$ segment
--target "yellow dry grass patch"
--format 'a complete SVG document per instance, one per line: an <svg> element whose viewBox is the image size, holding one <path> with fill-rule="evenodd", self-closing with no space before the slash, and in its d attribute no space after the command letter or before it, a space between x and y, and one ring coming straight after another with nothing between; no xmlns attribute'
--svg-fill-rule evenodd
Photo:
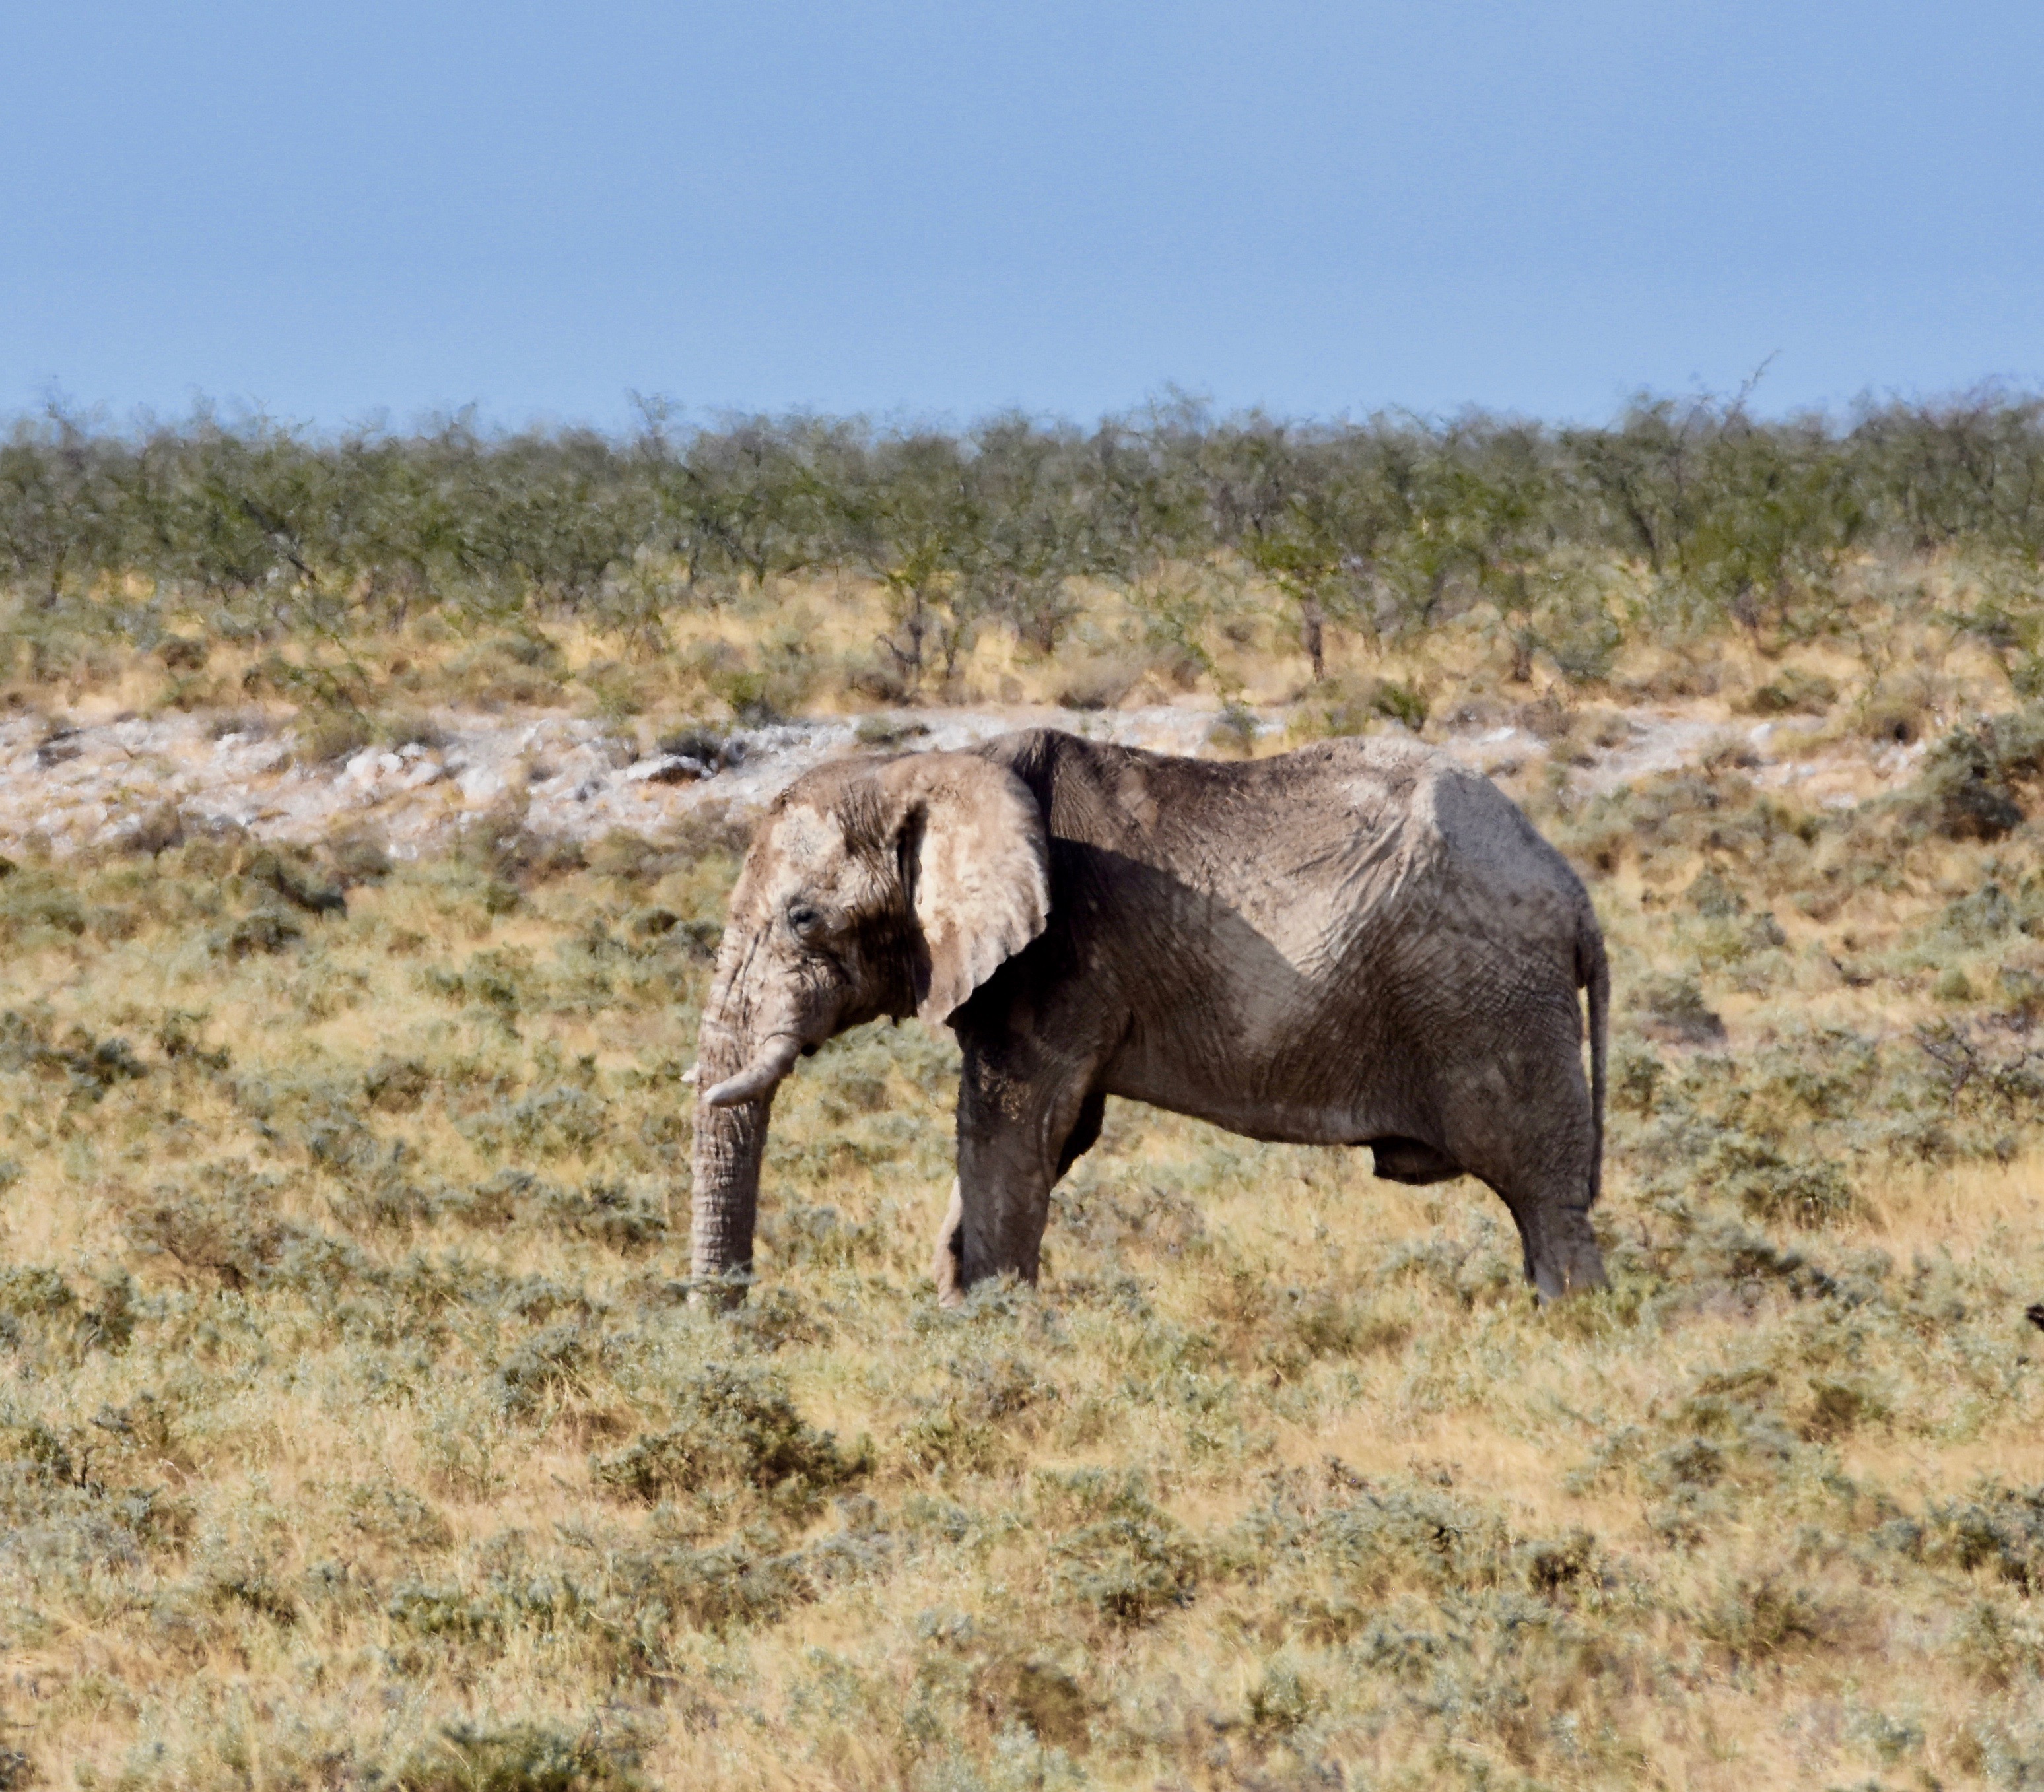
<svg viewBox="0 0 2044 1792"><path fill-rule="evenodd" d="M1058 1196L1041 1290L987 1290L960 1316L936 1312L924 1269L950 1178L951 1050L921 1028L868 1029L806 1062L779 1098L762 1212L761 1286L734 1320L685 1304L686 1161L701 946L647 916L715 917L734 866L717 854L634 877L532 876L507 910L503 867L457 858L405 865L273 952L227 943L268 892L206 842L136 864L23 865L0 882L0 1742L55 1785L823 1787L2023 1784L2044 1771L2044 1445L2030 1302L2044 1297L2044 1166L2028 1033L1994 977L2031 949L2034 842L1934 842L1870 814L1785 834L1762 792L1724 767L1622 805L1531 795L1563 847L1612 850L1596 884L1618 982L1605 1295L1543 1312L1524 1293L1508 1217L1481 1188L1379 1184L1361 1153L1263 1147L1121 1103ZM1466 692L1451 639L1402 658L1339 643L1336 670ZM847 655L883 617L875 593L816 587L801 600L827 651ZM1251 696L1302 677L1274 619L1220 662ZM966 676L1043 696L1070 670L983 639ZM424 671L409 702L453 689L467 641L375 643ZM1770 671L1739 648L1690 708L1746 725L1735 700ZM708 689L655 669L632 727L687 712ZM2011 906L1990 935L1947 920L1992 877ZM755 653L759 616L732 612L681 640ZM1963 1087L1930 1053L1945 1025L1979 1058ZM1681 1035L1682 984L1725 1024L1723 1040ZM628 656L561 630L568 670ZM1693 895L1707 868L1744 902L1727 916ZM1978 994L1954 1003L1935 980L1961 961ZM1128 647L1105 611L1093 652Z"/></svg>
<svg viewBox="0 0 2044 1792"><path fill-rule="evenodd" d="M601 606L552 612L430 609L394 627L352 627L348 612L276 639L216 638L206 615L171 618L181 631L206 636L206 661L196 671L129 648L120 620L136 589L77 599L75 632L41 643L10 684L17 704L94 722L163 708L236 710L275 727L344 712L375 727L438 707L564 707L605 717L644 744L680 719L727 718L761 703L808 713L858 713L878 701L1129 704L1240 699L1262 706L1351 697L1385 681L1415 693L1436 716L1473 701L1512 708L1550 696L1585 725L1613 701L1715 723L1742 735L1762 719L1816 728L1815 749L1835 748L1810 773L1809 794L1827 800L1862 797L1877 786L1869 748L1900 727L1912 739L2011 701L2008 670L1987 647L1949 626L1955 570L1937 562L1920 567L1905 602L1867 560L1847 578L1832 632L1810 640L1731 634L1693 639L1679 618L1658 612L1658 585L1639 567L1615 561L1600 569L1607 606L1625 638L1607 674L1577 690L1545 655L1524 663L1496 603L1486 598L1389 641L1360 622L1326 631L1327 685L1316 689L1293 600L1243 563L1226 556L1160 565L1126 582L1074 578L1066 589L1072 619L1054 653L1038 652L993 616L969 617L948 652L935 643L920 670L902 662L900 604L880 583L836 570L690 594L670 581L650 616L604 624ZM1835 697L1783 716L1755 693L1784 689L1783 678L1830 680Z"/></svg>

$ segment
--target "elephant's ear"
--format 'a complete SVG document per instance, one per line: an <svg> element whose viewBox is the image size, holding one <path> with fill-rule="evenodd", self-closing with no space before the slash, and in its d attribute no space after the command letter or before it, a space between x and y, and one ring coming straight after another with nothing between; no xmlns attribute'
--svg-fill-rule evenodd
<svg viewBox="0 0 2044 1792"><path fill-rule="evenodd" d="M901 800L901 852L921 944L916 1012L926 1023L943 1023L1005 961L1043 932L1048 915L1047 839L1043 817L1028 790L1012 772L970 754L929 753L893 761L883 774Z"/></svg>

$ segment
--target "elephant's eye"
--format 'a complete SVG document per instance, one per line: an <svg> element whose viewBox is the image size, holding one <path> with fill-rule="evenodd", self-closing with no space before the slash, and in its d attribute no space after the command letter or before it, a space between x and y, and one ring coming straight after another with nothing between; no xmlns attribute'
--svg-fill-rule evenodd
<svg viewBox="0 0 2044 1792"><path fill-rule="evenodd" d="M786 911L790 927L798 934L807 934L820 927L823 918L820 911L807 903L797 900L790 904Z"/></svg>

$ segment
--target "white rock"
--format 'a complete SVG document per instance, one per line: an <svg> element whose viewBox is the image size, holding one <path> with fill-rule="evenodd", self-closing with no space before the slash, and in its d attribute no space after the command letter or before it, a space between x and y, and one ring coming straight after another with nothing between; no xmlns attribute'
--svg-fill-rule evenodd
<svg viewBox="0 0 2044 1792"><path fill-rule="evenodd" d="M630 782L680 782L701 777L704 769L700 762L690 757L668 753L638 762L626 768L622 776Z"/></svg>
<svg viewBox="0 0 2044 1792"><path fill-rule="evenodd" d="M474 766L463 771L455 781L463 799L471 804L479 804L489 802L503 793L506 787L505 780L499 773L487 766Z"/></svg>

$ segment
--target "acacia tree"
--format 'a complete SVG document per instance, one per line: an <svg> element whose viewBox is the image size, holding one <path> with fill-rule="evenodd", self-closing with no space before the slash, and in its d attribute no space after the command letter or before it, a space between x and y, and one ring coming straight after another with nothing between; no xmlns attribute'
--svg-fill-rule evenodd
<svg viewBox="0 0 2044 1792"><path fill-rule="evenodd" d="M961 654L970 647L977 601L986 589L979 573L982 516L959 443L951 437L923 430L883 439L865 458L866 478L846 485L837 495L842 543L855 564L886 590L891 627L875 643L882 660L908 693L918 692L934 662L942 682L951 679Z"/></svg>
<svg viewBox="0 0 2044 1792"><path fill-rule="evenodd" d="M37 420L18 420L0 445L0 560L16 582L36 588L46 601L54 603L64 595L67 576L100 570L118 557L122 531L118 478L110 443L54 401Z"/></svg>
<svg viewBox="0 0 2044 1792"><path fill-rule="evenodd" d="M1350 570L1354 558L1340 525L1339 512L1324 487L1312 484L1289 493L1281 509L1263 518L1242 539L1239 549L1247 562L1285 594L1294 608L1300 645L1308 657L1315 684L1325 678L1325 631L1331 608L1338 613L1354 613L1354 606L1343 601L1351 582Z"/></svg>
<svg viewBox="0 0 2044 1792"><path fill-rule="evenodd" d="M692 582L705 560L750 580L756 590L815 563L834 496L827 469L832 459L843 459L853 425L833 425L802 417L781 420L752 416L726 420L721 428L693 436L681 463L680 509L689 519Z"/></svg>
<svg viewBox="0 0 2044 1792"><path fill-rule="evenodd" d="M1082 450L1071 432L1044 431L1019 416L996 419L973 432L971 456L964 470L974 524L972 541L959 568L974 611L1005 620L1020 639L1046 658L1055 651L1061 633L1078 612L1070 581L1101 569L1107 562L1099 548L1097 516L1082 482Z"/></svg>

